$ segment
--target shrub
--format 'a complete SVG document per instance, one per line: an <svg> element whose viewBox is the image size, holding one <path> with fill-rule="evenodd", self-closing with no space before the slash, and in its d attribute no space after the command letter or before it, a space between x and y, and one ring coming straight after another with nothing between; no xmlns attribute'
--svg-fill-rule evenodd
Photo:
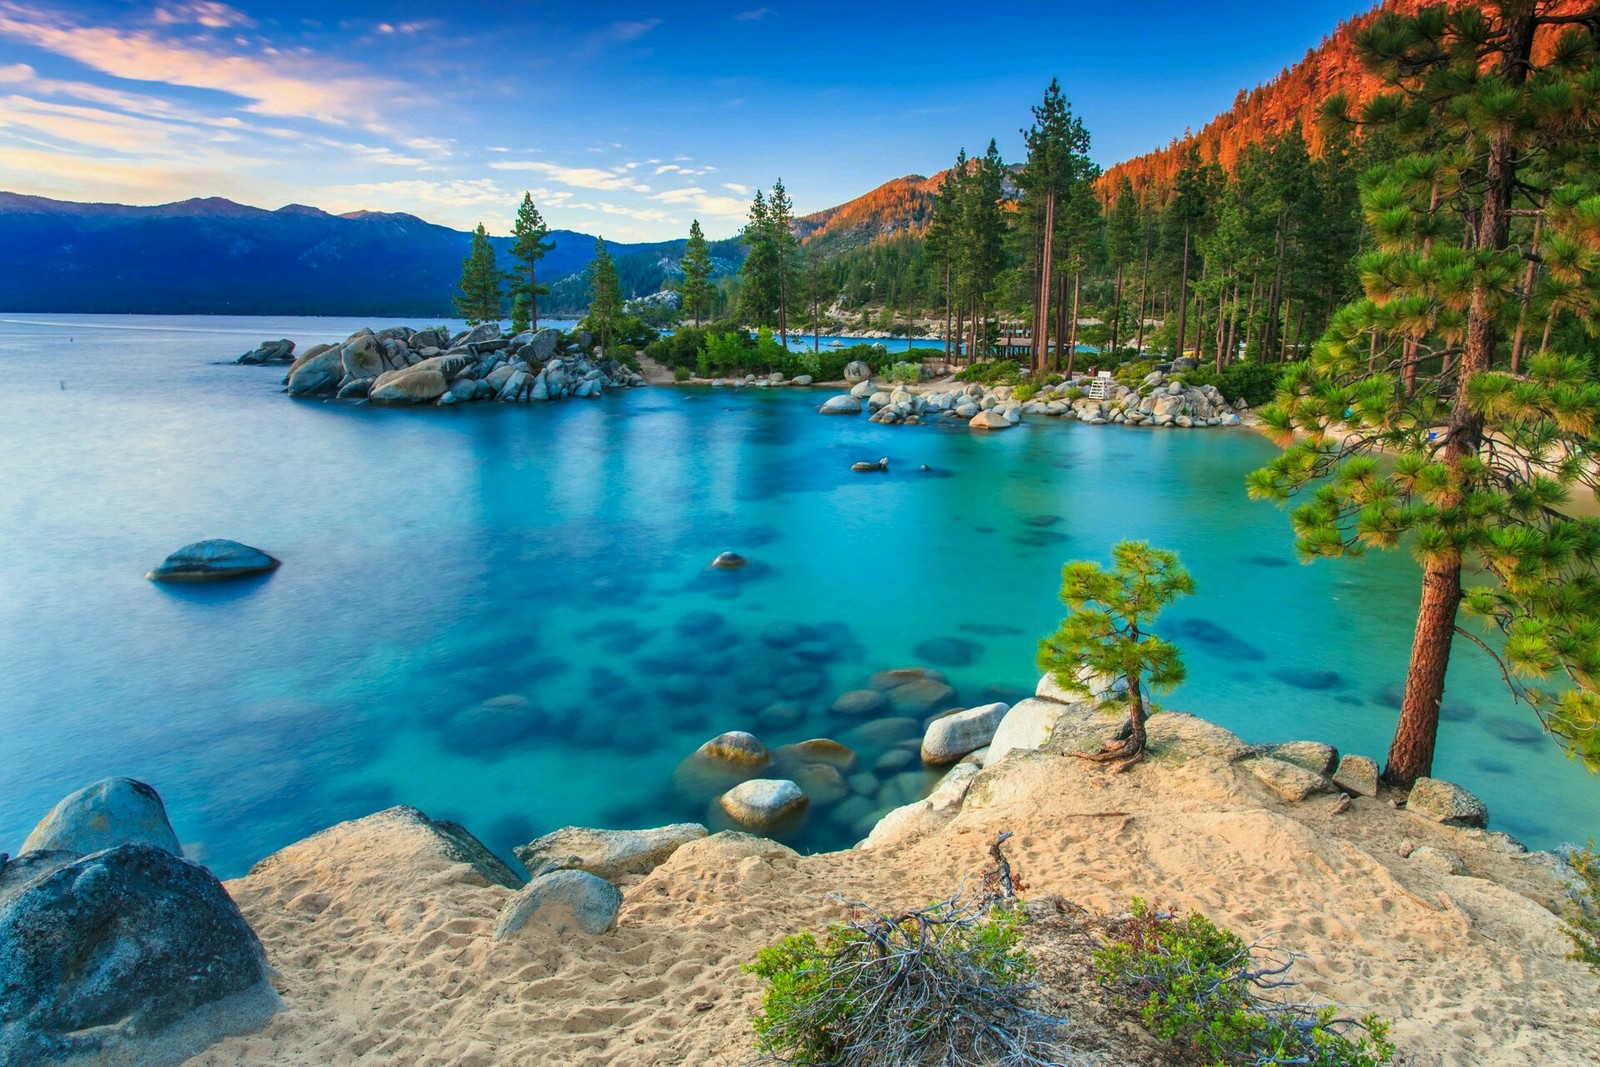
<svg viewBox="0 0 1600 1067"><path fill-rule="evenodd" d="M1243 399L1253 407L1270 402L1275 395L1277 384L1284 372L1295 365L1289 364L1270 364L1246 361L1230 364L1219 374L1211 364L1203 365L1182 375L1184 381L1191 385L1214 385L1230 403Z"/></svg>
<svg viewBox="0 0 1600 1067"><path fill-rule="evenodd" d="M978 361L959 371L956 376L957 380L975 382L988 385L1014 384L1022 379L1022 371L1015 359L1001 361Z"/></svg>
<svg viewBox="0 0 1600 1067"><path fill-rule="evenodd" d="M1600 854L1596 853L1592 837L1585 848L1569 846L1563 850L1565 857L1574 870L1574 877L1569 887L1570 899L1565 910L1566 925L1563 930L1575 946L1569 955L1569 959L1587 964L1592 971L1600 975Z"/></svg>
<svg viewBox="0 0 1600 1067"><path fill-rule="evenodd" d="M921 382L923 378L921 365L902 361L898 361L886 366L881 372L886 381L897 384L915 384Z"/></svg>
<svg viewBox="0 0 1600 1067"><path fill-rule="evenodd" d="M1000 846L1010 834L1002 834L991 851L999 865L972 900L956 897L892 915L854 901L851 921L831 926L819 937L806 931L764 950L744 969L766 980L760 1011L754 1021L760 1050L783 1063L850 1067L987 1064L1030 1067L1076 1063L1059 1037L1063 1021L1041 1014L1027 1005L1036 969L1020 944L1022 918Z"/></svg>
<svg viewBox="0 0 1600 1067"><path fill-rule="evenodd" d="M688 382L692 376L690 368L681 366L674 368L673 373L674 380L678 382Z"/></svg>
<svg viewBox="0 0 1600 1067"><path fill-rule="evenodd" d="M1146 1026L1158 1037L1188 1045L1212 1065L1251 1065L1308 1064L1317 1067L1374 1067L1391 1062L1395 1049L1387 1039L1388 1022L1370 1014L1359 1020L1337 1018L1334 1007L1266 1001L1256 990L1294 984L1284 978L1295 957L1257 964L1243 940L1195 912L1183 917L1151 910L1145 901L1134 897L1130 917L1113 924L1108 942L1094 954L1099 980L1113 988L1144 998L1141 1014Z"/></svg>
<svg viewBox="0 0 1600 1067"><path fill-rule="evenodd" d="M1042 387L1038 382L1025 382L1014 387L1012 391L1012 399L1023 402L1033 399L1038 393Z"/></svg>
<svg viewBox="0 0 1600 1067"><path fill-rule="evenodd" d="M1122 364L1114 373L1114 378L1118 383L1131 388L1139 387L1145 377L1152 373L1154 367L1153 360L1141 359Z"/></svg>

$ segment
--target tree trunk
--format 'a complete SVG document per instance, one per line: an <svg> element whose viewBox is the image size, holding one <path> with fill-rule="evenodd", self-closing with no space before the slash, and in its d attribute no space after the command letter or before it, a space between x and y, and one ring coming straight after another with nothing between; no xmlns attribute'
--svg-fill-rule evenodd
<svg viewBox="0 0 1600 1067"><path fill-rule="evenodd" d="M1045 367L1048 356L1048 327L1050 316L1050 290L1052 286L1054 222L1056 199L1054 190L1047 194L1040 269L1039 299L1035 309L1034 322L1034 353L1033 368L1040 371Z"/></svg>
<svg viewBox="0 0 1600 1067"><path fill-rule="evenodd" d="M1051 366L1053 370L1059 372L1061 368L1062 345L1069 332L1068 319L1068 308L1066 298L1066 278L1063 274L1058 280L1058 291L1056 303L1055 346L1054 360Z"/></svg>
<svg viewBox="0 0 1600 1067"><path fill-rule="evenodd" d="M1405 786L1430 773L1440 707L1461 592L1461 559L1445 558L1428 563L1424 569L1424 584L1400 716L1383 777L1392 784ZM1498 333L1497 318L1484 290L1476 290L1471 301L1459 370L1463 388L1457 389L1441 459L1449 470L1454 494L1465 493L1461 470L1463 458L1478 455L1483 437L1481 418L1462 400L1467 379L1489 369ZM1503 133L1490 138L1481 203L1477 217L1476 248L1502 251L1508 244L1511 201L1516 182L1517 166L1514 148ZM1506 15L1500 74L1512 85L1520 85L1526 80L1536 19L1529 4L1526 13Z"/></svg>
<svg viewBox="0 0 1600 1067"><path fill-rule="evenodd" d="M950 363L952 359L952 334L951 330L952 320L951 275L951 264L947 261L945 267L944 283L945 295L945 325L944 334L946 362Z"/></svg>
<svg viewBox="0 0 1600 1067"><path fill-rule="evenodd" d="M1146 714L1142 699L1140 680L1137 672L1131 672L1128 681L1129 715L1131 732L1127 747L1128 752L1132 755L1142 753L1147 743Z"/></svg>
<svg viewBox="0 0 1600 1067"><path fill-rule="evenodd" d="M1077 330L1081 296L1081 270L1074 270L1074 276L1072 306L1067 345L1068 359L1068 367L1070 368L1076 352L1077 344ZM1058 371L1060 365L1058 353L1057 367Z"/></svg>
<svg viewBox="0 0 1600 1067"><path fill-rule="evenodd" d="M1186 337L1187 287L1189 271L1190 227L1186 222L1185 229L1179 292L1179 301L1176 350L1173 359L1183 357Z"/></svg>
<svg viewBox="0 0 1600 1067"><path fill-rule="evenodd" d="M1118 350L1120 319L1123 290L1123 265L1119 262L1117 266L1115 278L1115 289L1113 313L1111 318L1110 351L1114 353Z"/></svg>
<svg viewBox="0 0 1600 1067"><path fill-rule="evenodd" d="M1143 261L1141 267L1140 290L1138 318L1136 336L1136 359L1143 354L1143 337L1145 328L1149 254L1149 244L1146 240L1143 250Z"/></svg>
<svg viewBox="0 0 1600 1067"><path fill-rule="evenodd" d="M529 271L529 295L530 329L536 332L538 327L536 269L530 262Z"/></svg>
<svg viewBox="0 0 1600 1067"><path fill-rule="evenodd" d="M1511 374L1520 374L1521 359L1524 347L1526 322L1539 252L1544 216L1543 211L1548 205L1549 195L1547 192L1541 200L1541 212L1536 219L1523 282L1517 325L1511 352Z"/></svg>

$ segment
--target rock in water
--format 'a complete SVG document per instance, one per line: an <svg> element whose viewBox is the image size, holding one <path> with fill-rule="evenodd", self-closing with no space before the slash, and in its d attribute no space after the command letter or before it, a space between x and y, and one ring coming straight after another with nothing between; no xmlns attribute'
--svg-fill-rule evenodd
<svg viewBox="0 0 1600 1067"><path fill-rule="evenodd" d="M859 399L845 394L841 394L830 398L819 408L819 413L833 415L848 415L859 414L861 410L861 403Z"/></svg>
<svg viewBox="0 0 1600 1067"><path fill-rule="evenodd" d="M182 852L158 792L147 784L123 776L105 779L65 797L36 826L22 846L22 853L37 851L64 851L85 855L126 844L148 844L181 856Z"/></svg>
<svg viewBox="0 0 1600 1067"><path fill-rule="evenodd" d="M263 340L257 348L241 355L235 362L241 364L253 364L292 363L295 343L290 339Z"/></svg>
<svg viewBox="0 0 1600 1067"><path fill-rule="evenodd" d="M736 786L723 795L720 801L721 808L738 823L757 830L766 829L804 808L809 803L808 798L794 781L780 779L752 779Z"/></svg>
<svg viewBox="0 0 1600 1067"><path fill-rule="evenodd" d="M580 931L591 934L602 934L614 928L622 900L621 892L608 881L582 870L562 869L535 878L503 907L494 937L500 940L521 930L532 919L558 934Z"/></svg>
<svg viewBox="0 0 1600 1067"><path fill-rule="evenodd" d="M226 539L210 539L185 546L170 555L156 568L147 574L148 579L156 581L208 581L243 577L271 571L280 565L280 561L257 549Z"/></svg>
<svg viewBox="0 0 1600 1067"><path fill-rule="evenodd" d="M748 561L742 556L729 550L719 554L711 564L712 568L726 570L735 570L745 567Z"/></svg>
<svg viewBox="0 0 1600 1067"><path fill-rule="evenodd" d="M888 468L888 458L884 457L875 462L859 461L852 464L852 470L858 472L867 472L878 471L887 472Z"/></svg>
<svg viewBox="0 0 1600 1067"><path fill-rule="evenodd" d="M219 881L207 870L150 844L129 844L81 857L69 852L34 852L9 862L0 874L0 1064L82 1063L179 1064L222 1036L259 1028L282 1005L269 984L264 949Z"/></svg>
<svg viewBox="0 0 1600 1067"><path fill-rule="evenodd" d="M677 849L690 842L707 836L707 827L694 823L682 823L651 829L626 831L565 827L512 850L517 858L532 872L552 864L586 871L602 879L613 880L624 876L647 874L669 858Z"/></svg>
<svg viewBox="0 0 1600 1067"><path fill-rule="evenodd" d="M923 762L936 766L955 762L968 753L989 744L1009 709L1008 704L997 702L965 710L936 719L927 726L921 748Z"/></svg>

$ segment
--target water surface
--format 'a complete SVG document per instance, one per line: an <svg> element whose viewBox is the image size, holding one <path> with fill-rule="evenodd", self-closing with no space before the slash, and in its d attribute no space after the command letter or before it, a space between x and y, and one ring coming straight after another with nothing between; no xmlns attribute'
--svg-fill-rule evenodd
<svg viewBox="0 0 1600 1067"><path fill-rule="evenodd" d="M1067 558L1101 558L1125 536L1179 550L1199 593L1170 612L1168 628L1185 650L1191 681L1166 701L1261 741L1314 738L1382 758L1392 726L1416 607L1417 570L1403 555L1300 566L1283 511L1245 498L1242 476L1273 453L1250 432L1157 432L1042 422L988 437L946 427L886 427L814 414L822 394L798 390L644 389L589 402L402 410L285 398L281 370L223 364L265 337L337 341L365 323L353 320L0 315L0 360L10 383L0 434L0 688L0 850L10 851L58 797L106 774L129 774L157 785L191 851L229 877L273 849L333 822L401 802L462 822L500 851L565 823L636 827L707 815L703 800L673 787L673 767L720 730L752 728L771 746L827 734L855 742L870 762L896 744L885 734L828 716L831 700L878 669L927 661L931 646L963 703L1031 690L1036 642L1060 618L1059 569ZM1463 647L1453 662L1436 771L1485 797L1496 825L1541 848L1592 834L1600 820L1600 784L1567 759L1507 697L1486 657ZM285 564L264 580L216 588L157 587L143 574L179 544L226 536L267 549ZM804 848L848 845L874 805L821 809L793 837ZM753 560L746 572L708 573L706 562L727 548ZM889 475L852 474L851 461L889 456ZM891 786L902 794L921 783L915 772Z"/></svg>

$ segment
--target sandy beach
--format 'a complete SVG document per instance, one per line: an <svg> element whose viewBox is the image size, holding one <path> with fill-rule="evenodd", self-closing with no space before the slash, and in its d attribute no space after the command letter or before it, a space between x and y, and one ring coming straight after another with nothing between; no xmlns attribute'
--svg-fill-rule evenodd
<svg viewBox="0 0 1600 1067"><path fill-rule="evenodd" d="M512 892L419 847L416 840L347 823L283 850L227 886L265 945L287 1008L261 1032L225 1039L192 1062L199 1064L736 1064L750 1061L759 984L739 966L787 933L821 926L845 914L834 894L887 906L916 905L954 892L964 872L979 872L996 832L1013 831L1010 854L1030 897L1116 914L1136 895L1164 906L1197 909L1246 938L1298 953L1299 996L1389 1016L1404 1063L1415 1067L1593 1063L1597 979L1564 956L1569 947L1554 913L1562 897L1549 854L1521 852L1503 835L1437 825L1394 806L1393 796L1359 797L1341 814L1328 794L1291 804L1278 799L1239 761L1233 735L1185 715L1163 715L1152 719L1153 759L1122 776L1069 756L1065 735L1036 752L1017 752L980 773L953 819L922 817L869 848L803 857L761 839L722 834L685 846L651 874L624 881L619 927L606 935L556 934L535 924L501 943L492 939L497 914ZM1087 1027L1080 1037L1090 1053L1104 1040Z"/></svg>

